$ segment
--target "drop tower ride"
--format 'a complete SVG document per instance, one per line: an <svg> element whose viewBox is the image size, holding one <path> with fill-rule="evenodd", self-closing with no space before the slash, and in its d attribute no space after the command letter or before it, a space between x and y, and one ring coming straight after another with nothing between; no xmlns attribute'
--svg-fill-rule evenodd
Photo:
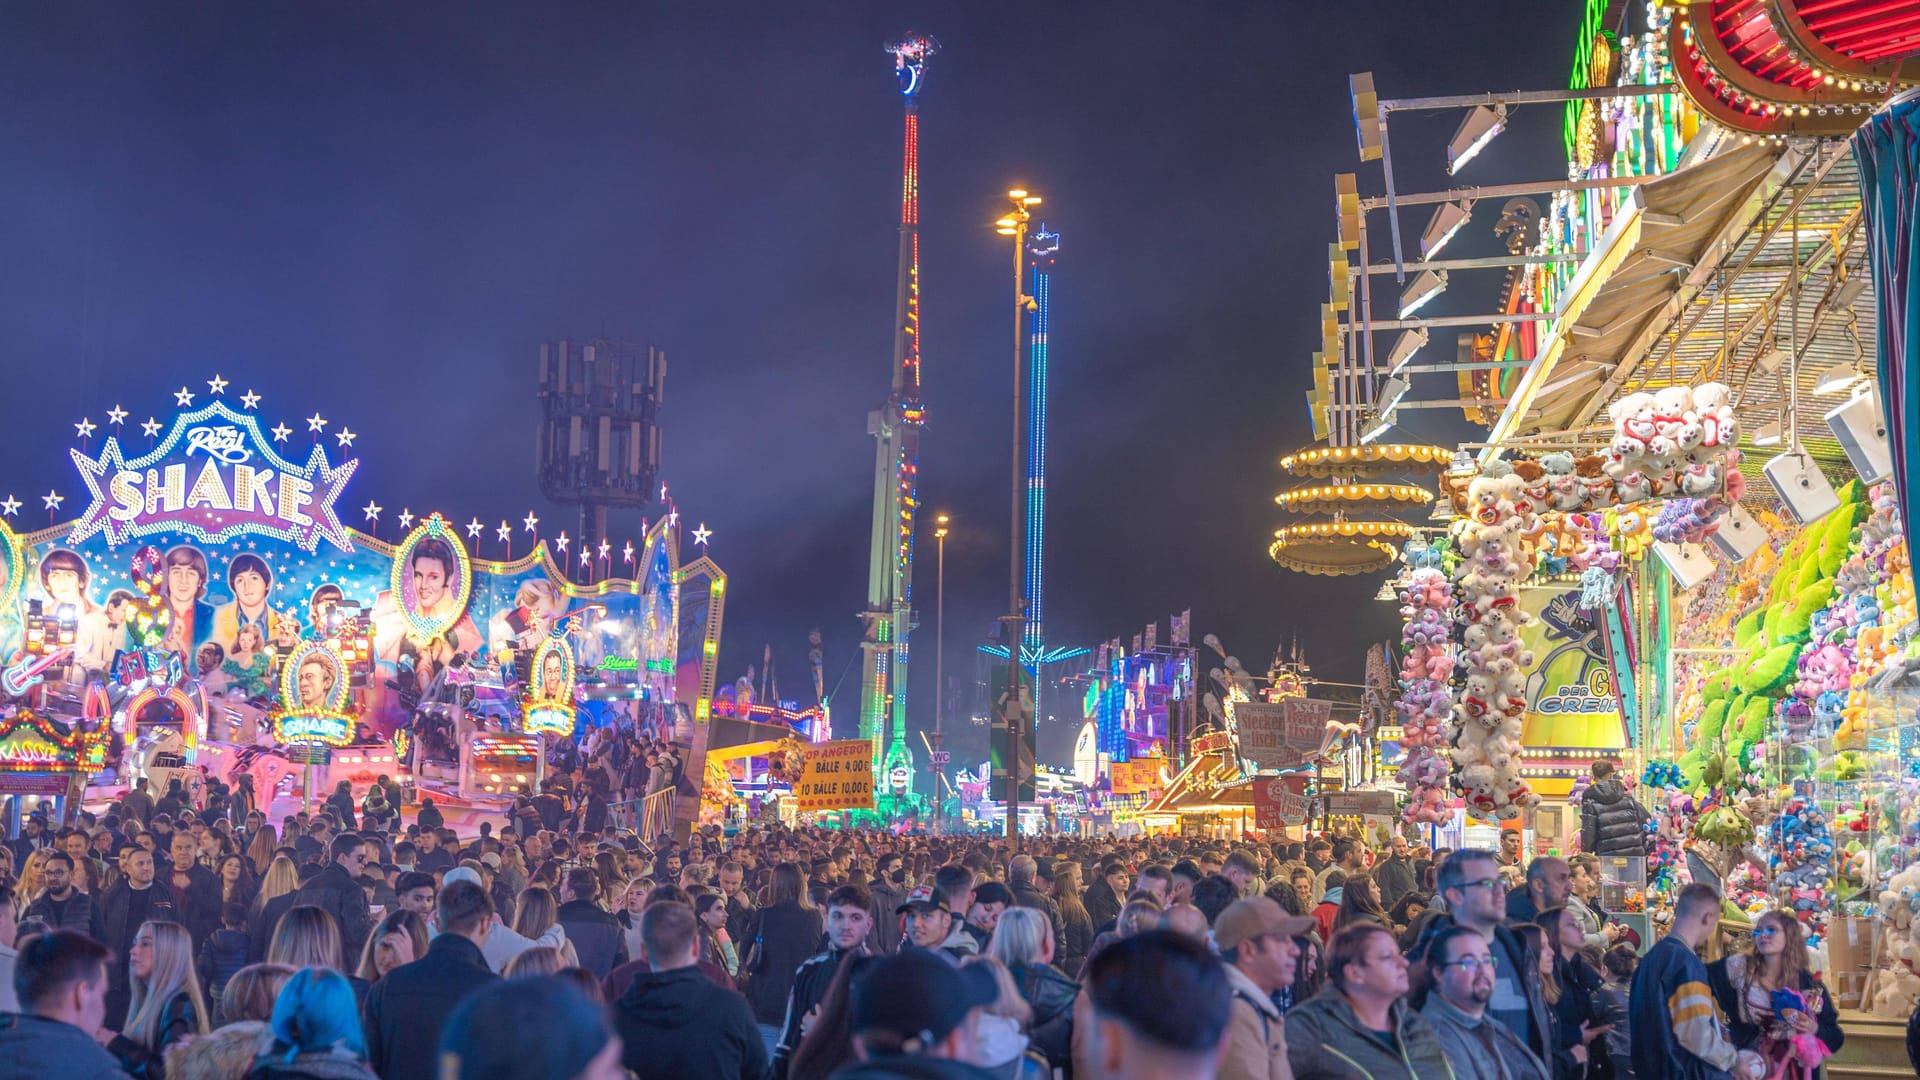
<svg viewBox="0 0 1920 1080"><path fill-rule="evenodd" d="M914 625L911 595L917 495L918 434L926 416L920 393L921 372L917 96L923 84L925 61L939 50L932 37L910 33L885 48L894 57L899 88L904 102L904 140L891 387L885 407L869 413L867 431L877 439L868 595L863 642L864 675L860 715L860 737L874 740L876 800L881 813L898 812L912 798L913 758L906 740L910 635Z"/></svg>

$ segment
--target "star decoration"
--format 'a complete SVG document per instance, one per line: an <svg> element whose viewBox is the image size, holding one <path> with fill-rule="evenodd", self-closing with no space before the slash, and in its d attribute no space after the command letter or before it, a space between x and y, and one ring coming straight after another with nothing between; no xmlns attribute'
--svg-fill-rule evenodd
<svg viewBox="0 0 1920 1080"><path fill-rule="evenodd" d="M661 483L659 501L664 502L667 500L668 492L668 485L664 482Z"/></svg>
<svg viewBox="0 0 1920 1080"><path fill-rule="evenodd" d="M326 426L327 422L321 415L316 412L313 417L307 418L308 432L318 433Z"/></svg>
<svg viewBox="0 0 1920 1080"><path fill-rule="evenodd" d="M409 509L405 508L398 517L399 524L403 530L410 528L414 518Z"/></svg>
<svg viewBox="0 0 1920 1080"><path fill-rule="evenodd" d="M705 526L703 521L699 527L692 534L696 544L706 547L712 534Z"/></svg>
<svg viewBox="0 0 1920 1080"><path fill-rule="evenodd" d="M669 528L677 528L678 514L676 509L670 511L668 518L668 524Z"/></svg>
<svg viewBox="0 0 1920 1080"><path fill-rule="evenodd" d="M477 538L484 528L483 524L474 517L466 526L467 534L470 539Z"/></svg>
<svg viewBox="0 0 1920 1080"><path fill-rule="evenodd" d="M510 538L511 533L509 524L504 519L496 531L497 537L501 542L507 542Z"/></svg>
<svg viewBox="0 0 1920 1080"><path fill-rule="evenodd" d="M78 435L83 438L90 438L96 429L96 425L88 418L83 418L83 420L75 424L76 430Z"/></svg>
<svg viewBox="0 0 1920 1080"><path fill-rule="evenodd" d="M230 383L217 373L214 378L207 381L212 395L222 395L229 384Z"/></svg>
<svg viewBox="0 0 1920 1080"><path fill-rule="evenodd" d="M157 436L162 425L155 419L150 417L148 421L144 422L141 426L143 433L150 438Z"/></svg>
<svg viewBox="0 0 1920 1080"><path fill-rule="evenodd" d="M22 504L9 493L6 499L0 502L0 514L10 517L15 515Z"/></svg>
<svg viewBox="0 0 1920 1080"><path fill-rule="evenodd" d="M580 552L580 560L582 565L585 566L589 564L591 560L591 553L583 548Z"/></svg>
<svg viewBox="0 0 1920 1080"><path fill-rule="evenodd" d="M246 393L241 396L241 401L245 409L251 410L255 408L262 397L250 389Z"/></svg>
<svg viewBox="0 0 1920 1080"><path fill-rule="evenodd" d="M122 425L128 414L121 406L115 405L108 413L109 423L115 426Z"/></svg>
<svg viewBox="0 0 1920 1080"><path fill-rule="evenodd" d="M64 497L51 490L48 494L42 497L46 508L50 511L55 509L64 501Z"/></svg>
<svg viewBox="0 0 1920 1080"><path fill-rule="evenodd" d="M630 540L624 545L624 561L629 564L633 563L635 551Z"/></svg>
<svg viewBox="0 0 1920 1080"><path fill-rule="evenodd" d="M604 539L598 544L597 554L600 559L605 560L608 558L610 550L610 543Z"/></svg>
<svg viewBox="0 0 1920 1080"><path fill-rule="evenodd" d="M357 436L348 428L344 427L336 434L336 438L340 447L350 447Z"/></svg>
<svg viewBox="0 0 1920 1080"><path fill-rule="evenodd" d="M180 390L175 393L176 401L179 406L185 407L190 405L195 395L184 386Z"/></svg>
<svg viewBox="0 0 1920 1080"><path fill-rule="evenodd" d="M274 428L269 429L275 441L280 443L284 443L293 431L283 423L279 423Z"/></svg>
<svg viewBox="0 0 1920 1080"><path fill-rule="evenodd" d="M363 514L367 520L377 522L378 517L384 508L379 505L374 501L370 500L369 504L363 508Z"/></svg>
<svg viewBox="0 0 1920 1080"><path fill-rule="evenodd" d="M539 520L531 510L523 521L524 529L529 532L535 532Z"/></svg>
<svg viewBox="0 0 1920 1080"><path fill-rule="evenodd" d="M559 536L556 545L557 550L561 552L567 551L570 541L568 536L564 530Z"/></svg>

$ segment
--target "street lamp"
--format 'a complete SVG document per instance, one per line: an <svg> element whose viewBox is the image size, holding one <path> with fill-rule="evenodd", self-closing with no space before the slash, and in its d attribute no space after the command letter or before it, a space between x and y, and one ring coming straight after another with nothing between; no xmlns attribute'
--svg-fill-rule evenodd
<svg viewBox="0 0 1920 1080"><path fill-rule="evenodd" d="M1025 475L1023 456L1025 322L1027 312L1035 306L1033 299L1024 292L1025 239L1033 208L1043 200L1018 187L1008 191L1009 213L995 222L997 234L1013 238L1014 297L1014 363L1011 453L1012 457L1010 599L1007 617L1008 677L1003 709L1008 741L1007 835L1016 853L1020 849L1019 812L1024 731L1020 709L1021 648L1024 637L1022 554L1024 545L1023 494Z"/></svg>
<svg viewBox="0 0 1920 1080"><path fill-rule="evenodd" d="M948 759L943 747L943 712L945 689L943 669L944 649L944 542L949 532L950 516L943 513L936 516L934 534L937 544L936 625L936 712L933 745L929 760L935 776L932 790L934 801L933 815L935 835L943 833L944 801L942 794L943 771Z"/></svg>

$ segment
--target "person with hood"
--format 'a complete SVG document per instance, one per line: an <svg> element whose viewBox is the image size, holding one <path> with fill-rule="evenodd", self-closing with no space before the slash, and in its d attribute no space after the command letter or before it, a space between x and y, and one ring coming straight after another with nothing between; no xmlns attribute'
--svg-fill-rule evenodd
<svg viewBox="0 0 1920 1080"><path fill-rule="evenodd" d="M1432 1026L1407 1003L1408 968L1391 931L1368 920L1351 924L1334 935L1327 954L1328 985L1313 998L1295 1005L1286 1013L1284 1039L1294 1080L1342 1080L1359 1074L1379 1080L1421 1080L1452 1075L1444 1048Z"/></svg>
<svg viewBox="0 0 1920 1080"><path fill-rule="evenodd" d="M560 975L499 981L471 994L450 1016L438 1045L436 1068L421 1073L389 1074L456 1080L621 1080L627 1075L621 1063L621 1040L609 1030L604 1011L575 984Z"/></svg>
<svg viewBox="0 0 1920 1080"><path fill-rule="evenodd" d="M639 974L612 1010L614 1027L623 1045L622 1062L643 1080L654 1077L688 1080L760 1080L767 1068L767 1056L751 1008L741 994L720 987L698 970L699 923L691 908L670 901L649 906L639 920L649 971Z"/></svg>
<svg viewBox="0 0 1920 1080"><path fill-rule="evenodd" d="M1641 857L1648 853L1647 811L1629 795L1624 785L1616 776L1616 768L1613 762L1601 758L1591 764L1592 782L1581 796L1581 852L1597 856L1618 855Z"/></svg>
<svg viewBox="0 0 1920 1080"><path fill-rule="evenodd" d="M989 968L980 964L957 965L931 951L915 949L875 961L853 981L850 995L852 1042L858 1062L835 1072L833 1080L994 1080L994 1074L979 1065L976 1014L999 1001L999 988Z"/></svg>
<svg viewBox="0 0 1920 1080"><path fill-rule="evenodd" d="M0 1059L21 1076L57 1076L74 1080L130 1080L118 1061L93 1038L104 1022L110 953L107 948L77 931L59 930L30 937L20 945L13 981L20 994L22 1012L0 1014Z"/></svg>
<svg viewBox="0 0 1920 1080"><path fill-rule="evenodd" d="M868 950L880 956L897 952L903 938L902 917L897 913L905 903L908 891L906 866L900 854L890 853L881 856L868 887L874 903L872 914L873 925L868 942Z"/></svg>
<svg viewBox="0 0 1920 1080"><path fill-rule="evenodd" d="M329 846L330 861L320 872L301 886L292 905L318 907L332 915L340 927L343 956L358 957L374 924L367 895L358 878L367 868L366 844L357 833L343 832L332 839Z"/></svg>

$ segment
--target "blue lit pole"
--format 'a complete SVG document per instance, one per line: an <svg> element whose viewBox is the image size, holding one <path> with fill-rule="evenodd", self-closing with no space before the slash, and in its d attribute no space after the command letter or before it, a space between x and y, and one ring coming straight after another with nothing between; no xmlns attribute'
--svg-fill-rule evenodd
<svg viewBox="0 0 1920 1080"><path fill-rule="evenodd" d="M1026 306L1030 315L1028 334L1028 418L1026 471L1025 588L1025 630L1022 642L1023 663L1031 662L1034 678L1033 692L1035 723L1043 716L1041 678L1047 655L1043 602L1045 542L1049 359L1050 281L1061 238L1042 223L1029 237L1026 247L1030 267L1031 293Z"/></svg>

